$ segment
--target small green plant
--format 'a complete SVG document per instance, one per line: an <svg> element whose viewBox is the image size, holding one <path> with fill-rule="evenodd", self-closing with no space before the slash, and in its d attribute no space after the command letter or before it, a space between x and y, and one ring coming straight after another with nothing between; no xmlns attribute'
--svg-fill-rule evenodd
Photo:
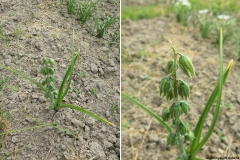
<svg viewBox="0 0 240 160"><path fill-rule="evenodd" d="M198 21L200 25L201 29L201 37L205 39L210 34L208 33L212 30L213 24L212 26L213 21L212 23L213 16L212 18L212 13L208 13L208 10L206 9L202 10L200 10L199 13L198 17Z"/></svg>
<svg viewBox="0 0 240 160"><path fill-rule="evenodd" d="M18 90L18 88L11 85L8 85L7 88L11 90L13 92L17 92Z"/></svg>
<svg viewBox="0 0 240 160"><path fill-rule="evenodd" d="M80 22L80 24L84 24L89 18L93 16L93 15L96 11L97 9L97 5L99 1L100 0L93 1L95 0L83 0L85 1L81 2L80 1L76 3L76 14Z"/></svg>
<svg viewBox="0 0 240 160"><path fill-rule="evenodd" d="M55 39L57 38L57 35L53 33L53 34L50 35Z"/></svg>
<svg viewBox="0 0 240 160"><path fill-rule="evenodd" d="M112 25L116 22L117 18L118 17L111 16L113 17L109 16L105 16L107 17L101 22L98 21L100 20L96 17L94 17L94 23L95 29L97 33L96 35L98 38L102 38L107 32L107 31L111 25Z"/></svg>
<svg viewBox="0 0 240 160"><path fill-rule="evenodd" d="M221 131L218 131L218 135L220 139L220 140L225 141L226 139L226 138Z"/></svg>
<svg viewBox="0 0 240 160"><path fill-rule="evenodd" d="M79 72L78 75L83 77L87 77L88 75L88 73L86 72Z"/></svg>
<svg viewBox="0 0 240 160"><path fill-rule="evenodd" d="M119 39L120 41L120 30L118 29L116 30L115 30L113 35L112 36L110 44L109 42L110 47L114 46L115 45L119 46L120 44Z"/></svg>
<svg viewBox="0 0 240 160"><path fill-rule="evenodd" d="M72 14L74 10L74 6L76 5L75 2L75 0L68 0L67 6L68 14L72 15L70 14Z"/></svg>
<svg viewBox="0 0 240 160"><path fill-rule="evenodd" d="M176 2L174 7L173 10L176 16L178 22L184 24L182 25L187 26L190 18L191 16L191 3L188 2L188 0L183 0L185 1L178 1Z"/></svg>
<svg viewBox="0 0 240 160"><path fill-rule="evenodd" d="M96 94L97 93L97 89L93 88L90 90L92 94Z"/></svg>
<svg viewBox="0 0 240 160"><path fill-rule="evenodd" d="M227 108L225 109L229 110L233 108L233 104L232 103L222 102L221 101L221 107L223 108Z"/></svg>
<svg viewBox="0 0 240 160"><path fill-rule="evenodd" d="M220 109L221 100L222 92L222 88L225 82L232 67L233 60L230 61L224 73L223 70L223 54L222 45L223 41L222 36L222 32L220 32L220 76L219 80L208 101L202 113L194 130L191 131L190 125L181 118L181 115L185 114L186 115L190 114L190 106L186 100L190 97L190 88L188 84L184 81L178 78L177 69L181 68L188 78L192 79L195 75L195 71L192 63L189 57L186 56L177 52L173 46L171 47L173 51L173 59L167 63L167 69L168 75L161 80L159 86L160 92L160 96L164 97L168 100L173 100L173 101L169 108L163 109L162 114L162 118L148 108L128 95L122 92L121 95L127 100L137 105L137 106L145 111L159 122L168 132L167 140L167 144L172 146L176 146L179 148L180 154L177 160L200 160L200 158L196 158L196 155L207 141L213 132L215 126L217 121ZM201 137L202 132L206 118L208 114L216 99L217 99L217 102L212 122L207 130L207 133ZM183 139L190 142L189 147L185 147ZM182 100L179 100L181 96ZM165 122L170 122L171 124L167 123Z"/></svg>
<svg viewBox="0 0 240 160"><path fill-rule="evenodd" d="M41 69L41 74L45 76L45 79L43 80L41 84L32 79L31 78L16 70L5 66L4 65L0 65L0 67L8 70L28 80L34 84L41 89L44 93L45 98L46 98L50 99L50 103L49 108L51 110L57 111L62 108L69 108L80 111L89 115L96 119L111 125L115 126L114 124L95 114L89 111L74 105L70 104L66 104L62 103L63 100L70 88L70 86L72 79L73 69L78 57L79 57L80 51L75 54L74 49L74 33L73 31L72 44L72 60L70 65L69 66L60 86L57 90L53 83L55 79L54 76L54 69L55 63L53 59L45 57L43 60L43 66Z"/></svg>
<svg viewBox="0 0 240 160"><path fill-rule="evenodd" d="M129 126L130 124L130 122L128 121L126 122L121 125L121 129L123 130Z"/></svg>
<svg viewBox="0 0 240 160"><path fill-rule="evenodd" d="M233 37L234 32L232 31L234 31L234 27L236 27L235 21L236 20L230 17L231 16L223 15L218 15L218 19L219 19L215 26L215 31L217 36L216 43L218 45L220 41L220 32L219 28L223 28L224 29L222 34L223 36L223 43L225 43L225 41L232 37Z"/></svg>

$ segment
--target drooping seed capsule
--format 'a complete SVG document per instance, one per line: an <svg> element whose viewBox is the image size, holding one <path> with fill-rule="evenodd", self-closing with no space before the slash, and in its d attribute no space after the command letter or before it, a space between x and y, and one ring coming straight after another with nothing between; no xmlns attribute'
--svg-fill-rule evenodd
<svg viewBox="0 0 240 160"><path fill-rule="evenodd" d="M189 85L185 82L181 80L178 80L177 84L178 82L178 92L182 98L187 98L185 99L189 98L190 93L190 89Z"/></svg>
<svg viewBox="0 0 240 160"><path fill-rule="evenodd" d="M55 66L55 61L51 58L49 58L48 61L52 68L53 67Z"/></svg>
<svg viewBox="0 0 240 160"><path fill-rule="evenodd" d="M193 141L195 138L194 133L191 131L188 132L190 133L185 134L185 140L189 141Z"/></svg>
<svg viewBox="0 0 240 160"><path fill-rule="evenodd" d="M49 74L52 75L54 74L54 69L52 68L48 68Z"/></svg>
<svg viewBox="0 0 240 160"><path fill-rule="evenodd" d="M168 108L167 108L163 110L162 113L162 117L163 121L167 122L170 116L170 112Z"/></svg>
<svg viewBox="0 0 240 160"><path fill-rule="evenodd" d="M45 66L43 66L40 71L41 74L43 75L47 75L47 70Z"/></svg>
<svg viewBox="0 0 240 160"><path fill-rule="evenodd" d="M189 113L190 109L189 105L186 101L182 100L183 101L179 101L179 105L181 106L183 112L187 115Z"/></svg>
<svg viewBox="0 0 240 160"><path fill-rule="evenodd" d="M49 58L45 57L43 59L43 64L46 65L48 64L48 59Z"/></svg>
<svg viewBox="0 0 240 160"><path fill-rule="evenodd" d="M167 76L168 77L164 77L160 82L160 87L159 85L160 91L160 95L161 97L163 92L163 97L167 95L168 93L173 87L172 88L173 81L171 77Z"/></svg>
<svg viewBox="0 0 240 160"><path fill-rule="evenodd" d="M174 60L170 60L167 64L167 70L168 74L172 73L174 70ZM176 62L176 71L178 69L178 65Z"/></svg>
<svg viewBox="0 0 240 160"><path fill-rule="evenodd" d="M184 135L188 133L189 131L189 124L185 122L180 121L177 126L177 131L182 135Z"/></svg>
<svg viewBox="0 0 240 160"><path fill-rule="evenodd" d="M181 114L182 114L182 110L180 105L178 104L180 103L173 103L171 107L170 108L170 114L172 118L178 119Z"/></svg>
<svg viewBox="0 0 240 160"><path fill-rule="evenodd" d="M170 89L167 94L166 96L167 100L172 100L174 97L174 89Z"/></svg>
<svg viewBox="0 0 240 160"><path fill-rule="evenodd" d="M186 75L190 78L194 77L195 75L195 71L192 63L189 57L187 56L181 55L179 59L179 62L180 66Z"/></svg>
<svg viewBox="0 0 240 160"><path fill-rule="evenodd" d="M178 145L178 138L176 134L172 133L170 133L167 138L167 145L172 145L170 146Z"/></svg>
<svg viewBox="0 0 240 160"><path fill-rule="evenodd" d="M54 76L52 75L48 76L48 78L49 78L51 82L55 80Z"/></svg>

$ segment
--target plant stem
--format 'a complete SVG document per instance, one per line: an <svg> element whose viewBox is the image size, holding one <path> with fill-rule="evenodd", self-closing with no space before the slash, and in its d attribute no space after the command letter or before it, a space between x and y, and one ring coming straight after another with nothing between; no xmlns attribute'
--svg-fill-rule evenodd
<svg viewBox="0 0 240 160"><path fill-rule="evenodd" d="M174 54L174 69L173 73L174 71L173 75L174 91L174 103L178 103L178 99L177 84L177 76L176 72L177 68L177 55L178 55L173 47L172 47ZM177 133L179 145L179 149L182 154L184 159L187 160L187 157L183 144L182 138L180 134L181 133Z"/></svg>

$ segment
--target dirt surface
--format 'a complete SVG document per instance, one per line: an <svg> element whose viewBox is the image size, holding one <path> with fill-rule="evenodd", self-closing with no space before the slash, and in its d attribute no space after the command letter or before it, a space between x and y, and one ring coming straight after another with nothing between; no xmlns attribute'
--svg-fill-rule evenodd
<svg viewBox="0 0 240 160"><path fill-rule="evenodd" d="M126 21L122 22L122 67L121 84L122 91L130 95L154 111L161 116L162 110L172 104L159 95L159 83L162 78L167 75L166 70L166 65L169 60L173 59L173 56L168 39L172 41L176 51L189 56L191 58L196 71L196 77L191 80L186 77L179 69L178 76L189 83L191 91L189 100L190 108L191 109L188 117L183 118L190 123L191 130L193 130L204 108L207 101L217 82L219 75L219 51L209 38L205 40L201 38L199 30L195 30L190 27L187 28L176 22L175 17L171 16L167 18L165 16L149 20L131 21ZM121 117L122 133L121 131L122 145L121 154L122 160L160 160L175 159L179 153L177 147L169 147L166 142L167 132L158 122L143 111L127 101L123 97L122 102ZM223 102L218 121L213 134L197 156L204 159L206 155L219 156L236 156L240 154L240 127L239 123L240 115L239 108L240 100L239 83L240 73L240 63L237 59L237 53L230 46L227 42L224 46L224 69L231 59L234 59L234 65L226 83L223 89L222 102ZM207 118L207 123L203 132L206 133L206 129L211 123L214 111L213 108ZM226 108L232 106L231 110Z"/></svg>
<svg viewBox="0 0 240 160"><path fill-rule="evenodd" d="M110 47L109 43L113 34L119 27L119 22L115 23L109 30L108 34L104 38L100 39L96 38L93 31L93 23L90 19L82 27L79 23L76 16L67 14L67 10L66 1L62 6L59 0L53 1L47 0L5 0L0 0L1 35L6 36L0 40L0 63L19 70L36 80L40 82L43 78L40 73L43 57L46 56L54 59L56 63L55 77L56 86L59 86L64 75L71 60L71 43L72 31L74 28L75 36L75 51L81 50L81 55L76 64L74 69L73 80L71 86L72 89L64 99L65 102L80 106L93 112L116 124L116 127L112 127L83 114L83 113L69 109L64 109L60 110L56 113L48 109L49 101L44 98L42 91L28 81L15 75L11 75L7 70L0 69L0 79L9 78L5 86L1 91L0 99L2 108L6 111L10 111L11 115L11 119L9 122L9 131L35 126L37 125L30 119L32 118L45 123L58 123L58 125L73 132L77 137L76 139L71 137L63 131L50 127L44 127L8 134L5 138L5 142L1 149L0 157L10 155L7 159L26 160L81 160L89 159L118 160L120 156L120 133L119 122L120 114L119 109L111 110L111 105L119 106L120 80L120 65L119 46ZM119 1L110 1L100 0L98 7L98 17L102 17L105 11L109 14L119 15Z"/></svg>

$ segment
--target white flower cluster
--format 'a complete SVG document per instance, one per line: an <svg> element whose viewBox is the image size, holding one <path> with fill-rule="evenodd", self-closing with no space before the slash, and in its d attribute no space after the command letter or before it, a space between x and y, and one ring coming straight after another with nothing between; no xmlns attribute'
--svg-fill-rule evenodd
<svg viewBox="0 0 240 160"><path fill-rule="evenodd" d="M199 14L203 14L208 13L208 9L202 9L204 10L199 10L198 12Z"/></svg>
<svg viewBox="0 0 240 160"><path fill-rule="evenodd" d="M230 16L226 15L218 15L217 17L220 19L226 20L230 19Z"/></svg>
<svg viewBox="0 0 240 160"><path fill-rule="evenodd" d="M187 0L178 0L175 5L180 5L180 4L188 7L191 8L191 3Z"/></svg>

